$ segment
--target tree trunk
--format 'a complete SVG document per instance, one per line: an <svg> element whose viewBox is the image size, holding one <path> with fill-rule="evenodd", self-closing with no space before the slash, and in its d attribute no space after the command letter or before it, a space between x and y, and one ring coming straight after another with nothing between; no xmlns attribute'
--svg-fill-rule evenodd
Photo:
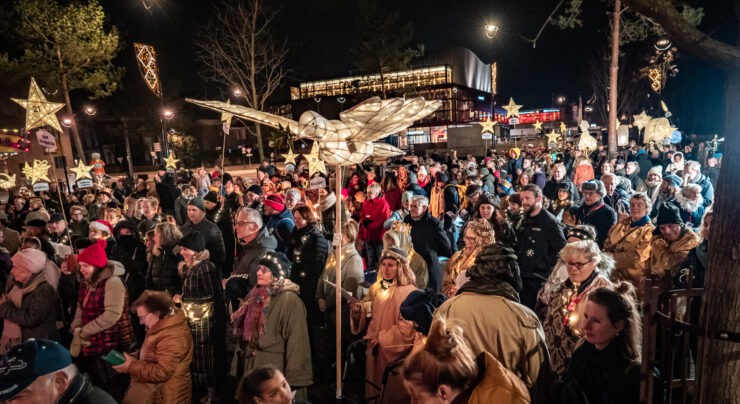
<svg viewBox="0 0 740 404"><path fill-rule="evenodd" d="M609 99L608 132L608 152L610 156L616 155L617 151L617 125L618 105L617 101L618 87L619 51L621 8L621 0L615 0L613 13L611 47L611 57L609 71Z"/></svg>
<svg viewBox="0 0 740 404"><path fill-rule="evenodd" d="M261 130L261 125L256 123L255 124L255 135L257 139L257 146L259 154L260 162L265 160Z"/></svg>
<svg viewBox="0 0 740 404"><path fill-rule="evenodd" d="M68 114L72 119L71 132L73 136L76 150L77 150L78 156L82 161L86 161L84 152L83 148L79 134L78 129L76 122L73 117L74 117L73 111L71 103L67 89L66 79L63 78L63 89L65 98L66 108ZM75 162L69 162L69 164L73 164Z"/></svg>
<svg viewBox="0 0 740 404"><path fill-rule="evenodd" d="M725 89L725 134L724 154L721 171L713 205L714 211L710 233L709 263L705 280L705 291L703 295L701 324L707 327L710 332L723 331L740 333L740 250L740 233L736 219L740 216L740 189L736 184L736 177L740 169L740 159L735 151L740 150L740 116L737 112L740 108L740 73L736 70L734 74L728 74ZM700 403L740 403L740 342L726 342L715 339L704 339L705 346L699 352L698 361L700 392Z"/></svg>

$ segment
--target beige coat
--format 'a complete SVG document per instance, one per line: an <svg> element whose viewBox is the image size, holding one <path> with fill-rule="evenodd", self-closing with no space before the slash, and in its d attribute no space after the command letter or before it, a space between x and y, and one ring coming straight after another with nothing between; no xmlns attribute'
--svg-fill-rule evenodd
<svg viewBox="0 0 740 404"><path fill-rule="evenodd" d="M649 223L639 227L630 228L631 219L627 218L620 221L612 227L605 241L603 251L610 254L615 260L615 268L611 278L615 281L624 280L631 282L639 291L641 279L645 273L645 268L650 257L650 246L653 235L654 226Z"/></svg>
<svg viewBox="0 0 740 404"><path fill-rule="evenodd" d="M679 238L672 242L668 242L660 235L655 235L651 242L651 247L650 256L646 270L661 277L665 276L672 277L679 270L681 265L686 259L690 250L700 244L700 239L692 230L687 228Z"/></svg>

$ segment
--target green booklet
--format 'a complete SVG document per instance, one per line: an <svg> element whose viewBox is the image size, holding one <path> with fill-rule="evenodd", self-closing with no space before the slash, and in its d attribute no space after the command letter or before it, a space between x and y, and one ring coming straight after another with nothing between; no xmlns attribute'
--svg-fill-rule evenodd
<svg viewBox="0 0 740 404"><path fill-rule="evenodd" d="M116 350L111 350L108 354L102 357L104 360L115 366L118 365L122 364L126 362L126 359L124 355Z"/></svg>

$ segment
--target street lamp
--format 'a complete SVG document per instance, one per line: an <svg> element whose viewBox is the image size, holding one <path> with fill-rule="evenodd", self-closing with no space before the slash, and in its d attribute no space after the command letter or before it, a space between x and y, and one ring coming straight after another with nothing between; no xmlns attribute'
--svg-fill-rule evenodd
<svg viewBox="0 0 740 404"><path fill-rule="evenodd" d="M496 36L500 28L494 24L490 23L484 26L484 32L486 36L489 40L490 62L491 89L491 93L490 94L491 98L490 103L491 112L490 117L491 122L495 122L495 94L494 85L495 87L494 78L494 67L493 40ZM492 133L492 145L495 149L497 140L495 133ZM486 142L486 148L487 146L487 140Z"/></svg>
<svg viewBox="0 0 740 404"><path fill-rule="evenodd" d="M235 97L241 97L243 93L242 92L240 89L236 88L235 88L232 92Z"/></svg>
<svg viewBox="0 0 740 404"><path fill-rule="evenodd" d="M170 120L174 118L175 114L173 110L169 109L165 109L162 114L163 118L167 120Z"/></svg>
<svg viewBox="0 0 740 404"><path fill-rule="evenodd" d="M73 121L71 118L67 117L64 117L61 122L62 126L69 128L72 127L73 123Z"/></svg>
<svg viewBox="0 0 740 404"><path fill-rule="evenodd" d="M96 110L93 106L89 105L84 107L84 111L87 115L92 116L94 116L95 115L97 111Z"/></svg>
<svg viewBox="0 0 740 404"><path fill-rule="evenodd" d="M484 26L484 28L486 36L490 39L494 38L497 34L499 30L499 26L492 24L488 24Z"/></svg>
<svg viewBox="0 0 740 404"><path fill-rule="evenodd" d="M562 104L565 102L566 98L563 96L558 96L557 100L558 104Z"/></svg>

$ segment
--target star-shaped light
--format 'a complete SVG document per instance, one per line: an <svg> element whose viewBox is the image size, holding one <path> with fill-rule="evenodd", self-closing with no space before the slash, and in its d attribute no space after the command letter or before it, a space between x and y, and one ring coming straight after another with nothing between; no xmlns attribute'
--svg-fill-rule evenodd
<svg viewBox="0 0 740 404"><path fill-rule="evenodd" d="M550 133L546 134L546 135L548 139L548 143L557 143L557 141L560 136L560 134L554 131L553 131Z"/></svg>
<svg viewBox="0 0 740 404"><path fill-rule="evenodd" d="M47 182L51 182L47 175L49 167L49 163L45 160L34 160L33 166L29 166L28 162L25 162L25 166L23 167L22 172L31 183L32 184L42 181Z"/></svg>
<svg viewBox="0 0 740 404"><path fill-rule="evenodd" d="M510 98L509 104L502 107L507 111L506 118L508 118L513 116L518 117L519 115L519 109L522 108L522 105L517 105L513 100L513 98Z"/></svg>
<svg viewBox="0 0 740 404"><path fill-rule="evenodd" d="M16 183L16 174L12 174L12 175L5 173L1 173L0 176L0 189L4 189L6 190L15 187Z"/></svg>
<svg viewBox="0 0 740 404"><path fill-rule="evenodd" d="M227 122L227 123L230 127L231 119L233 118L233 114L226 112L222 112L221 115L221 119L220 117L221 122ZM230 104L230 100L231 99L227 100L226 104Z"/></svg>
<svg viewBox="0 0 740 404"><path fill-rule="evenodd" d="M80 159L77 166L68 170L74 172L76 176L76 180L86 179L84 178L92 179L90 172L93 168L93 166L88 166Z"/></svg>
<svg viewBox="0 0 740 404"><path fill-rule="evenodd" d="M55 114L66 105L63 103L58 103L48 102L39 87L34 78L31 78L31 83L28 98L24 99L11 98L11 100L17 103L26 109L26 131L38 127L49 125L59 132L63 132L61 126Z"/></svg>
<svg viewBox="0 0 740 404"><path fill-rule="evenodd" d="M537 119L535 123L533 125L536 130L542 130L542 122L541 122Z"/></svg>
<svg viewBox="0 0 740 404"><path fill-rule="evenodd" d="M305 156L308 162L309 173L309 177L318 172L326 175L326 168L323 161L319 157L319 149L318 142L314 142L311 152Z"/></svg>
<svg viewBox="0 0 740 404"><path fill-rule="evenodd" d="M564 122L561 122L560 127L561 133L565 134L566 130L567 132L567 127Z"/></svg>
<svg viewBox="0 0 740 404"><path fill-rule="evenodd" d="M287 164L292 163L294 166L296 163L296 158L300 155L298 154L293 153L292 148L291 146L288 153L282 154L282 155L285 159L285 164Z"/></svg>
<svg viewBox="0 0 740 404"><path fill-rule="evenodd" d="M482 126L481 127L481 133L494 133L494 127L496 124L496 122L491 120L484 120L486 121L478 122L478 125Z"/></svg>
<svg viewBox="0 0 740 404"><path fill-rule="evenodd" d="M167 168L171 168L175 169L177 168L177 164L180 160L175 158L174 154L171 151L169 157L167 157L163 159Z"/></svg>
<svg viewBox="0 0 740 404"><path fill-rule="evenodd" d="M644 110L638 115L633 115L633 124L638 127L638 130L642 130L647 124L650 120L651 118L650 116L646 114L645 110Z"/></svg>

